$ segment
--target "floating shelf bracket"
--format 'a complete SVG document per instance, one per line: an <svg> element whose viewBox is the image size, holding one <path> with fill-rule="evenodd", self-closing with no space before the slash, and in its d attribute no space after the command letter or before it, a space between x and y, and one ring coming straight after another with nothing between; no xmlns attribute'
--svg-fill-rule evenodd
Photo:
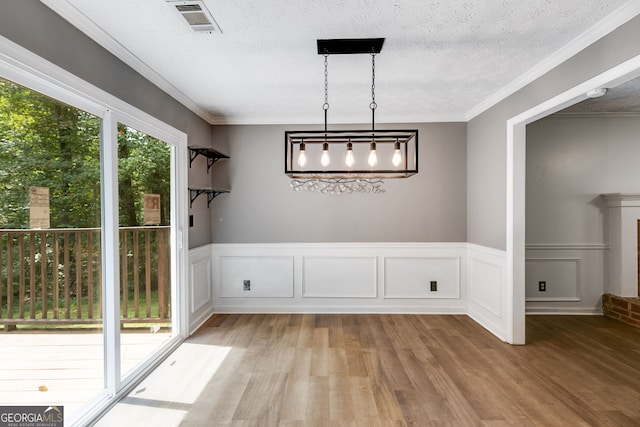
<svg viewBox="0 0 640 427"><path fill-rule="evenodd" d="M204 155L207 159L207 173L209 173L209 170L213 165L216 161L224 159L229 159L229 156L209 147L198 147L194 146L189 148L190 152L190 168L193 162L198 155Z"/></svg>
<svg viewBox="0 0 640 427"><path fill-rule="evenodd" d="M230 190L215 189L207 188L189 188L190 194L190 208L192 208L193 203L199 196L203 194L207 194L207 206L209 209L211 203L215 197L221 194L230 193Z"/></svg>

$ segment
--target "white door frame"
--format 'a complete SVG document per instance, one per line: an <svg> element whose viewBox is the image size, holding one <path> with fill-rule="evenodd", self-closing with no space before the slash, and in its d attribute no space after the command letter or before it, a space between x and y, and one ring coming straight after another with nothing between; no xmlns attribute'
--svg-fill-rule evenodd
<svg viewBox="0 0 640 427"><path fill-rule="evenodd" d="M104 302L108 303L108 309L104 310L105 370L105 389L90 401L67 422L71 425L85 425L124 395L183 340L188 336L188 244L188 180L188 163L187 134L138 109L31 52L7 38L0 36L0 76L97 116L102 119L101 164L102 185L108 184L108 191L102 190L103 231L103 244L107 261L103 265L104 270L103 279L110 283L118 283L118 261L117 145L117 121L126 124L170 144L172 148L171 179L171 218L172 222L170 244L172 249L171 264L171 281L176 299L172 303L172 331L177 335L159 349L148 362L141 365L122 382L120 373L119 322L119 298L112 289L105 289Z"/></svg>
<svg viewBox="0 0 640 427"><path fill-rule="evenodd" d="M507 211L506 220L507 286L507 300L509 321L506 340L512 344L525 344L525 196L526 174L526 125L556 112L587 98L586 93L590 90L603 87L612 87L640 75L640 54L605 72L574 87L512 118L507 121L507 177L506 182L507 192L506 199Z"/></svg>

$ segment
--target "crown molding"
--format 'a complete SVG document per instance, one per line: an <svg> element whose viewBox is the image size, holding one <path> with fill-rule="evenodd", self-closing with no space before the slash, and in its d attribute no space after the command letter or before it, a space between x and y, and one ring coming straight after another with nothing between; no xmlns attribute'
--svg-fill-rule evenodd
<svg viewBox="0 0 640 427"><path fill-rule="evenodd" d="M583 118L629 118L636 119L640 117L640 112L573 112L563 112L561 111L548 116L547 115L546 119L563 119L574 118L578 119Z"/></svg>
<svg viewBox="0 0 640 427"><path fill-rule="evenodd" d="M234 119L222 118L205 110L161 76L139 58L119 43L81 12L66 0L39 0L45 5L108 51L208 123L214 125L273 124L279 124L266 120L256 120L252 118L238 118ZM640 2L630 0L625 4L525 73L506 86L463 114L457 115L426 117L420 121L429 122L467 122L487 110L545 74L579 52L633 18L640 14ZM296 124L289 121L285 124Z"/></svg>
<svg viewBox="0 0 640 427"><path fill-rule="evenodd" d="M66 0L39 0L46 6L59 15L68 22L138 73L158 87L201 118L210 124L216 124L217 118L209 112L202 108L192 100L156 72L143 61L123 46L91 20Z"/></svg>
<svg viewBox="0 0 640 427"><path fill-rule="evenodd" d="M471 109L465 115L466 122L471 120L545 74L600 39L640 14L640 2L631 0L626 3L548 57L512 82Z"/></svg>

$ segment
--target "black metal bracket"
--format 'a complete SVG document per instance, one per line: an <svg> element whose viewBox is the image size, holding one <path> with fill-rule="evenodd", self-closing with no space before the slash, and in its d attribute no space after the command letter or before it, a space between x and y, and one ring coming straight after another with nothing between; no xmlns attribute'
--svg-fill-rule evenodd
<svg viewBox="0 0 640 427"><path fill-rule="evenodd" d="M199 196L203 194L207 194L207 208L209 208L211 203L215 197L221 194L230 193L230 190L215 189L207 188L189 188L190 194L190 209L193 203Z"/></svg>
<svg viewBox="0 0 640 427"><path fill-rule="evenodd" d="M318 39L317 44L318 54L322 55L343 54L379 54L386 38L358 38L356 39Z"/></svg>
<svg viewBox="0 0 640 427"><path fill-rule="evenodd" d="M209 173L209 170L213 165L216 161L224 159L229 159L229 156L209 147L188 147L190 151L190 168L193 162L198 155L204 155L207 159L207 173Z"/></svg>

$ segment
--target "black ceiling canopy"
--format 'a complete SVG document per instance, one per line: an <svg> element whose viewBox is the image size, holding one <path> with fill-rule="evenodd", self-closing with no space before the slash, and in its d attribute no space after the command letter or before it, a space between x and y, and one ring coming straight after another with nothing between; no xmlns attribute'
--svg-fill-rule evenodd
<svg viewBox="0 0 640 427"><path fill-rule="evenodd" d="M318 54L322 55L343 54L369 54L373 53L378 54L381 50L385 40L385 38L360 38L356 39L327 39L317 40Z"/></svg>

